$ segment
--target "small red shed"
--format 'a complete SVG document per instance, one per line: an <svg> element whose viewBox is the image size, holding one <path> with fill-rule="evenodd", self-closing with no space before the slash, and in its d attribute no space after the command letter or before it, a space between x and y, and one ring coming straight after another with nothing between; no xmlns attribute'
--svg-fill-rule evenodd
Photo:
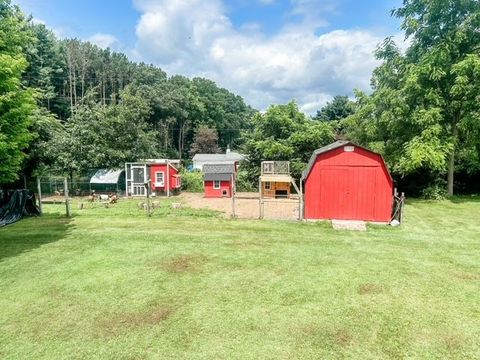
<svg viewBox="0 0 480 360"><path fill-rule="evenodd" d="M167 193L167 189L169 190L168 193L173 192L181 187L181 178L178 170L168 159L163 162L159 162L151 163L150 168L150 175L152 191L158 195L162 193Z"/></svg>
<svg viewBox="0 0 480 360"><path fill-rule="evenodd" d="M347 141L338 141L314 152L302 176L302 182L304 186L304 219L313 219L361 220L375 222L389 223L392 215L393 199L393 180L381 155Z"/></svg>
<svg viewBox="0 0 480 360"><path fill-rule="evenodd" d="M215 163L206 163L203 165L204 195L206 198L223 197L231 197L233 191L236 174L236 162L217 162Z"/></svg>

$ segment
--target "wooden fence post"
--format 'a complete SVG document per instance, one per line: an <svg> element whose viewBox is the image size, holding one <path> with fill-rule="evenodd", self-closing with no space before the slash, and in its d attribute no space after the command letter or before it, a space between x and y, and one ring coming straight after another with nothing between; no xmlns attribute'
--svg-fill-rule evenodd
<svg viewBox="0 0 480 360"><path fill-rule="evenodd" d="M166 161L167 166L166 171L166 179L164 179L164 184L166 187L167 197L170 197L170 163L168 159ZM156 179L155 180L156 182Z"/></svg>
<svg viewBox="0 0 480 360"><path fill-rule="evenodd" d="M41 182L39 177L37 177L37 183L38 201L38 206L40 214L41 215L43 214L42 203L42 197L41 186Z"/></svg>
<svg viewBox="0 0 480 360"><path fill-rule="evenodd" d="M264 206L263 202L262 193L262 185L261 178L259 178L259 219L263 219Z"/></svg>
<svg viewBox="0 0 480 360"><path fill-rule="evenodd" d="M150 197L151 183L151 179L148 179L146 186L147 187L146 191L147 199L147 211L149 218L151 215L151 210Z"/></svg>
<svg viewBox="0 0 480 360"><path fill-rule="evenodd" d="M66 209L66 215L67 217L71 217L70 205L69 200L68 181L67 177L65 177L64 180L64 193Z"/></svg>
<svg viewBox="0 0 480 360"><path fill-rule="evenodd" d="M304 211L303 207L304 207L303 203L304 199L303 194L303 182L301 177L300 179L300 186L299 203L299 219L300 221L303 220L304 216L303 211Z"/></svg>
<svg viewBox="0 0 480 360"><path fill-rule="evenodd" d="M231 193L232 199L232 218L236 218L236 212L235 195L236 191L235 180L234 174L232 174L231 179L231 189L232 195Z"/></svg>
<svg viewBox="0 0 480 360"><path fill-rule="evenodd" d="M405 194L403 191L401 194L401 203L399 221L401 225L403 223L404 213Z"/></svg>

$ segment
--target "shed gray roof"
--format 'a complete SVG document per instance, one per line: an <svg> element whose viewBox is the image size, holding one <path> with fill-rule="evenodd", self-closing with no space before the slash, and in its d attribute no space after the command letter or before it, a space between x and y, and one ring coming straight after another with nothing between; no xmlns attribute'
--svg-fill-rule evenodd
<svg viewBox="0 0 480 360"><path fill-rule="evenodd" d="M124 171L124 170L99 169L91 178L90 181L91 184L117 184L119 179L119 178Z"/></svg>
<svg viewBox="0 0 480 360"><path fill-rule="evenodd" d="M243 155L233 151L228 152L230 153L218 154L197 154L193 157L192 161L207 162L212 162L233 161L240 161L246 159Z"/></svg>
<svg viewBox="0 0 480 360"><path fill-rule="evenodd" d="M233 161L231 162L208 163L203 164L203 172L205 175L208 174L230 174L230 175L235 173L235 164Z"/></svg>
<svg viewBox="0 0 480 360"><path fill-rule="evenodd" d="M232 174L222 173L208 173L204 174L204 181L215 181L213 180L222 181L227 181L231 180Z"/></svg>

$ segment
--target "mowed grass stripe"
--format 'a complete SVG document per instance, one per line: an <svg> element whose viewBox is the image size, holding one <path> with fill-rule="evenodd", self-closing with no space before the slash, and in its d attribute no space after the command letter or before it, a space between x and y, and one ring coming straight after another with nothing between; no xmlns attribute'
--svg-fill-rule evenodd
<svg viewBox="0 0 480 360"><path fill-rule="evenodd" d="M265 221L227 220L208 210L171 209L169 200L161 199L162 207L149 219L134 201L123 201L108 209L95 204L74 212L73 220L64 219L62 205L47 205L45 217L28 219L0 230L0 354L2 358L77 359L239 358L244 359L312 358L479 358L480 312L477 299L480 288L480 223L480 202L474 197L441 202L409 201L406 210L406 223L400 228L370 226L367 232L335 231L325 224Z"/></svg>

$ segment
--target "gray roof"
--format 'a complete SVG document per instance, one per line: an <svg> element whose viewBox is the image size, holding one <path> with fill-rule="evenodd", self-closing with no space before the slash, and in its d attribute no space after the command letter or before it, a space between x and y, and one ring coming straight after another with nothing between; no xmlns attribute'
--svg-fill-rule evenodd
<svg viewBox="0 0 480 360"><path fill-rule="evenodd" d="M119 178L124 171L124 170L99 169L91 178L90 181L91 184L117 184L119 179Z"/></svg>
<svg viewBox="0 0 480 360"><path fill-rule="evenodd" d="M230 174L230 175L235 173L235 163L233 162L221 162L217 163L205 163L203 166L203 173L206 174Z"/></svg>
<svg viewBox="0 0 480 360"><path fill-rule="evenodd" d="M302 180L303 180L307 177L311 170L313 166L318 155L333 150L351 143L350 141L340 140L325 146L314 151L305 169L302 173Z"/></svg>
<svg viewBox="0 0 480 360"><path fill-rule="evenodd" d="M222 181L227 181L231 180L232 174L212 173L206 173L208 174L204 174L204 181L215 181L213 180Z"/></svg>
<svg viewBox="0 0 480 360"><path fill-rule="evenodd" d="M233 151L230 151L230 152L222 154L197 154L193 157L193 161L208 162L212 162L233 161L240 161L245 159L244 155L238 153Z"/></svg>

